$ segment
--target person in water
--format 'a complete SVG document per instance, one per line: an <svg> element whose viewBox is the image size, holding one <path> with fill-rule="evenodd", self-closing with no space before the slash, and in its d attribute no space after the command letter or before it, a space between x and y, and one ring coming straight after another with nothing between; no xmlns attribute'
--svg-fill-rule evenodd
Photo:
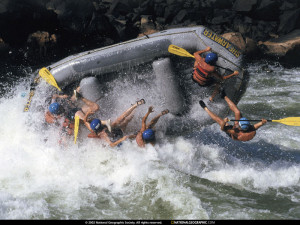
<svg viewBox="0 0 300 225"><path fill-rule="evenodd" d="M218 59L218 55L217 54L212 52L206 54L205 58L202 57L201 54L204 53L211 51L211 47L207 47L205 50L201 50L194 53L195 61L194 66L194 70L192 78L194 82L198 83L200 86L205 87L215 85L215 88L212 95L209 100L212 102L214 98L219 91L220 90L221 82L233 76L239 75L239 71L235 71L231 74L223 77L216 71L215 65Z"/></svg>
<svg viewBox="0 0 300 225"><path fill-rule="evenodd" d="M96 103L89 100L85 98L79 93L80 87L73 91L75 92L71 98L69 95L61 95L55 94L53 95L49 109L45 114L45 119L47 123L54 123L58 124L62 123L62 133L64 137L64 134L73 135L74 131L75 116L77 115L82 121L85 121L86 115L89 114L94 113L99 110L99 105ZM109 127L110 127L110 120L105 121L101 122ZM80 99L83 104L80 109L75 103L79 103ZM85 123L85 124L89 129L89 124Z"/></svg>
<svg viewBox="0 0 300 225"><path fill-rule="evenodd" d="M144 148L147 143L151 143L153 146L155 143L155 132L154 127L158 121L160 117L169 113L169 110L167 109L163 111L154 118L153 118L149 124L146 124L146 121L148 117L153 111L153 106L148 107L148 111L145 115L142 120L142 126L140 130L136 136L136 141L138 145L139 146Z"/></svg>
<svg viewBox="0 0 300 225"><path fill-rule="evenodd" d="M145 104L145 100L141 99L134 104L119 116L115 121L111 123L111 132L110 132L103 126L102 122L98 119L93 119L89 124L89 130L93 133L91 133L87 136L90 138L98 138L102 139L108 143L111 147L120 146L125 139L130 138L135 138L136 135L128 135L124 136L124 132L128 124L132 119L133 118L135 109L139 106L143 104ZM87 120L87 116L90 114L87 114L86 118Z"/></svg>
<svg viewBox="0 0 300 225"><path fill-rule="evenodd" d="M205 110L212 119L220 125L222 131L226 132L231 139L238 141L249 141L253 139L256 134L256 130L257 130L267 122L267 120L266 119L262 119L262 121L255 124L256 125L251 125L247 118L243 117L240 111L237 107L226 95L224 91L221 92L221 97L226 101L231 111L233 111L235 115L235 120L240 120L238 121L234 121L234 125L233 126L228 124L229 120L228 118L223 119L219 117L209 110L205 104L201 99L199 102L200 106Z"/></svg>

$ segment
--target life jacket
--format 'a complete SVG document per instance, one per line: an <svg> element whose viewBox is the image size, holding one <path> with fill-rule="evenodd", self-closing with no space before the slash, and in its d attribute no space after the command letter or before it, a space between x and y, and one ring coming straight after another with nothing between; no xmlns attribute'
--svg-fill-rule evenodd
<svg viewBox="0 0 300 225"><path fill-rule="evenodd" d="M50 124L57 122L56 121L56 119L48 110L45 114L45 121Z"/></svg>
<svg viewBox="0 0 300 225"><path fill-rule="evenodd" d="M198 83L202 86L204 86L208 84L212 81L211 77L209 76L209 72L211 71L208 71L201 67L199 63L197 63L197 64L194 68L193 76L193 80Z"/></svg>
<svg viewBox="0 0 300 225"><path fill-rule="evenodd" d="M68 119L66 118L63 123L63 129L70 135L72 135L74 132L74 123L73 123Z"/></svg>

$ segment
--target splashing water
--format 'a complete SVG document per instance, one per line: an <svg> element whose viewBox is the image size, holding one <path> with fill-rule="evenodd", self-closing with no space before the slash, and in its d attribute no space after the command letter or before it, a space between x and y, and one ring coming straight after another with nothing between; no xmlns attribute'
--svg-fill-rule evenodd
<svg viewBox="0 0 300 225"><path fill-rule="evenodd" d="M230 140L219 128L217 124L197 128L178 136L165 134L169 119L195 119L200 120L204 117L199 115L202 109L197 105L192 105L191 110L186 116L175 118L171 113L157 123L159 143L154 147L148 146L144 149L139 148L135 142L128 140L119 148L111 148L106 146L99 140L87 138L83 127L77 145L73 145L71 139L69 147L62 147L58 145L59 134L56 128L44 124L43 110L38 110L27 113L22 112L27 99L21 96L23 92L28 93L28 81L20 80L18 84L13 85L0 100L0 142L0 219L7 219L300 219L300 180L300 128L270 123L259 129L254 140L246 143L241 143ZM278 65L268 65L274 71L271 73L261 70L261 64L251 64L248 68L250 75L249 87L238 106L247 118L256 119L276 119L292 116L299 116L300 101L299 84L299 73L296 69L286 69ZM107 83L104 97L98 102L101 107L100 114L105 118L115 118L125 109L140 98L145 98L147 104L139 107L133 120L128 127L128 133L140 128L141 117L146 113L148 106L154 105L157 113L164 108L164 103L160 101L159 94L154 91L152 82L139 82L140 88L125 88L133 81L121 80L113 83ZM39 90L45 94L36 104L46 109L46 90Z"/></svg>

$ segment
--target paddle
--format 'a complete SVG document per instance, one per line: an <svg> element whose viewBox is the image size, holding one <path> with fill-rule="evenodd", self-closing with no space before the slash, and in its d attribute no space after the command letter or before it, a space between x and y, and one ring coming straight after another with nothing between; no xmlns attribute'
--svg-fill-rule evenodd
<svg viewBox="0 0 300 225"><path fill-rule="evenodd" d="M45 68L43 68L39 71L39 75L49 84L55 87L60 91L62 90L58 87L58 86L55 79L48 69L44 67Z"/></svg>
<svg viewBox="0 0 300 225"><path fill-rule="evenodd" d="M32 99L35 93L36 87L39 84L40 80L40 76L37 76L34 80L30 85L30 91L28 99L24 108L24 112L28 112L29 110L29 108L31 104Z"/></svg>
<svg viewBox="0 0 300 225"><path fill-rule="evenodd" d="M186 57L190 57L195 58L194 56L184 49L175 45L169 45L168 50L171 53L177 55ZM228 68L225 68L217 65L213 65L220 68L221 68L225 70L228 70L233 72L234 71Z"/></svg>
<svg viewBox="0 0 300 225"><path fill-rule="evenodd" d="M76 144L77 137L79 128L79 116L75 115L75 119L74 132L74 144Z"/></svg>
<svg viewBox="0 0 300 225"><path fill-rule="evenodd" d="M276 122L291 126L300 126L300 117L286 117L288 118L284 118L279 120L266 120L269 122ZM249 120L247 121L259 122L262 120ZM241 121L239 120L228 120L231 121Z"/></svg>
<svg viewBox="0 0 300 225"><path fill-rule="evenodd" d="M180 56L189 57L195 58L194 56L184 49L179 47L175 45L169 45L168 50L170 53L175 54Z"/></svg>

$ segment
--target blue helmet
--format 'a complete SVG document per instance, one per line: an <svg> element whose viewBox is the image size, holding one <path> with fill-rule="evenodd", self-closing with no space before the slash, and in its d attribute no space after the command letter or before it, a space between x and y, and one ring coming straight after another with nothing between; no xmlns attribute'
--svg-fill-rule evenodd
<svg viewBox="0 0 300 225"><path fill-rule="evenodd" d="M240 126L242 130L248 130L250 126L250 123L247 118L243 117L241 119L240 117L239 126Z"/></svg>
<svg viewBox="0 0 300 225"><path fill-rule="evenodd" d="M60 104L56 102L55 102L51 104L50 103L49 109L50 113L55 114L59 114L60 110Z"/></svg>
<svg viewBox="0 0 300 225"><path fill-rule="evenodd" d="M208 53L205 58L205 62L208 64L212 65L215 64L218 59L218 57L216 53Z"/></svg>
<svg viewBox="0 0 300 225"><path fill-rule="evenodd" d="M142 134L142 136L143 140L147 141L151 141L155 139L155 132L151 129L146 129Z"/></svg>
<svg viewBox="0 0 300 225"><path fill-rule="evenodd" d="M90 124L91 129L97 132L102 130L103 128L103 127L100 120L98 119L94 119Z"/></svg>

